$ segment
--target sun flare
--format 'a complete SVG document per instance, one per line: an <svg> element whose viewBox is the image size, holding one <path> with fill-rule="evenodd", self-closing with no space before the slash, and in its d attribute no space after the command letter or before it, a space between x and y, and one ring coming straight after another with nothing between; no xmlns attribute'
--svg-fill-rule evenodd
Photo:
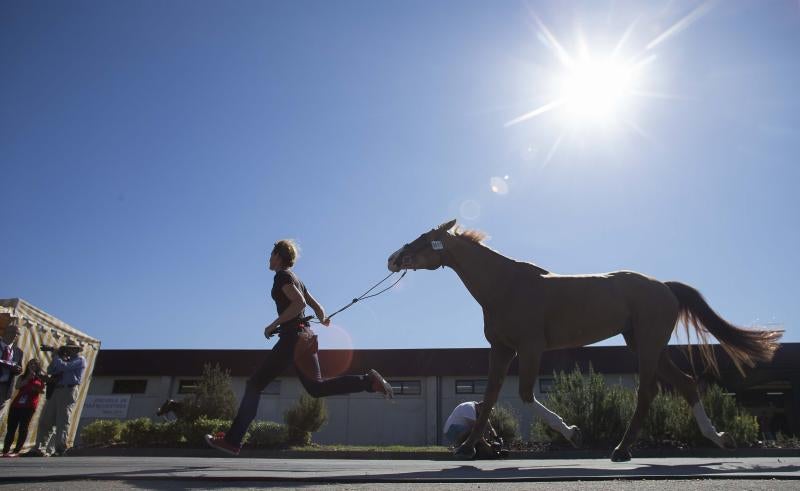
<svg viewBox="0 0 800 491"><path fill-rule="evenodd" d="M535 75L530 85L531 99L537 101L537 105L530 110L506 122L504 127L510 127L545 116L559 120L560 124L549 150L543 153L542 166L547 166L562 144L578 141L582 145L589 141L616 138L629 130L652 142L654 138L637 123L638 115L648 107L644 104L645 99L657 100L676 99L675 95L663 92L658 87L663 85L663 68L656 62L658 55L655 50L699 20L714 8L719 0L704 0L694 8L663 30L655 26L663 25L660 16L654 17L658 22L648 21L645 13L638 15L624 31L614 46L609 43L585 37L580 27L575 34L576 43L570 47L564 45L536 14L531 15L537 30L536 37L552 56L551 63L539 62L535 63ZM658 30L645 30L649 22ZM651 40L642 44L642 36L647 36Z"/></svg>
<svg viewBox="0 0 800 491"><path fill-rule="evenodd" d="M565 114L570 122L577 123L600 123L612 121L621 112L628 101L633 80L633 71L631 67L611 59L585 59L577 62L569 68L559 82L560 92L560 97L566 110Z"/></svg>

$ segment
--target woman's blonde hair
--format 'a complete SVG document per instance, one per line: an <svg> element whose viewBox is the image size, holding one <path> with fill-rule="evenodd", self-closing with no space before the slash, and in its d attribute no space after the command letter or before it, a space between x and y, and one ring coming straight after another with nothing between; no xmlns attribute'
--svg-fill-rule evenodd
<svg viewBox="0 0 800 491"><path fill-rule="evenodd" d="M282 260L285 267L292 267L299 256L299 247L293 239L282 239L275 243L272 253L277 254Z"/></svg>

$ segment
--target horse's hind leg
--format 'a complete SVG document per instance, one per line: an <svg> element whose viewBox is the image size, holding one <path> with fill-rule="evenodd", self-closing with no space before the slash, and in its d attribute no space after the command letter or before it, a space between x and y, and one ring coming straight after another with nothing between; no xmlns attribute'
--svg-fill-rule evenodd
<svg viewBox="0 0 800 491"><path fill-rule="evenodd" d="M549 427L563 435L565 439L571 443L576 448L580 447L582 440L580 429L576 425L569 426L564 422L562 417L550 410L542 404L535 398L533 389L537 378L540 364L541 352L534 349L524 349L522 347L518 353L519 357L519 395L523 402L532 404L534 415L542 419Z"/></svg>
<svg viewBox="0 0 800 491"><path fill-rule="evenodd" d="M691 408L702 434L721 448L736 448L735 442L731 436L723 432L717 432L713 424L707 415L700 399L696 384L693 378L679 369L674 363L665 349L660 356L657 372L659 377L674 387L686 400Z"/></svg>
<svg viewBox="0 0 800 491"><path fill-rule="evenodd" d="M633 332L629 331L623 334L627 344L637 352L639 368L639 386L637 390L637 404L632 418L622 439L613 452L611 460L616 462L627 461L631 459L630 448L637 438L643 422L647 415L651 403L656 393L656 371L660 352L666 344L668 337L662 341L655 336L646 338L646 340L639 341Z"/></svg>

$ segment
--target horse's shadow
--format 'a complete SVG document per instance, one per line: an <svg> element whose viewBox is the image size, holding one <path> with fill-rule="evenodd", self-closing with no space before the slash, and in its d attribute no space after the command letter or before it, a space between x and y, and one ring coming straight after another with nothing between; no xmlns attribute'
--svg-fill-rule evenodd
<svg viewBox="0 0 800 491"><path fill-rule="evenodd" d="M625 463L598 467L588 467L582 462L555 464L551 463L538 465L486 468L468 464L436 470L412 472L401 472L378 474L367 473L332 475L315 475L317 470L299 469L290 472L291 476L250 478L264 483L279 481L298 483L367 483L389 483L414 482L421 483L452 482L541 481L584 481L618 479L686 479L739 477L746 474L747 479L782 478L800 479L800 465L795 464L773 465L751 465L739 460L732 459L690 464ZM169 481L193 478L181 475L182 471L201 471L201 466L183 468L174 468L170 476L153 476L151 470L149 479L157 480L161 477ZM119 479L134 481L139 480L130 473L124 473ZM257 466L252 469L237 469L257 472L264 469ZM90 477L101 478L100 473ZM106 479L112 476L104 475Z"/></svg>
<svg viewBox="0 0 800 491"><path fill-rule="evenodd" d="M748 478L756 479L763 478L788 477L800 479L800 475L791 475L800 472L800 465L788 464L775 466L749 465L741 461L731 460L688 464L678 464L628 463L599 468L585 466L580 463L532 466L484 468L473 465L463 465L435 471L426 471L406 473L376 474L353 476L336 476L336 480L347 481L400 482L485 481L543 481L632 479L645 478L649 479L712 478L746 474Z"/></svg>
<svg viewBox="0 0 800 491"><path fill-rule="evenodd" d="M254 482L265 487L278 482L290 483L297 488L316 483L432 483L455 482L504 482L592 481L628 479L698 479L744 477L748 479L800 479L800 465L793 463L770 465L751 464L735 459L719 460L690 464L664 464L644 462L587 466L585 462L537 463L516 461L517 466L495 467L483 467L476 464L467 464L431 470L412 472L368 473L363 472L333 475L314 469L302 468L282 471L290 474L281 476L259 475L264 469L262 465L237 466L237 471L247 473L236 480L225 474L225 468L216 464L202 465L175 465L152 469L128 470L108 470L77 475L39 476L37 482L87 480L121 481L132 487L143 487L149 489L182 489L182 483L192 482L192 486L201 489L218 487L219 481ZM29 478L8 476L0 482L28 482Z"/></svg>

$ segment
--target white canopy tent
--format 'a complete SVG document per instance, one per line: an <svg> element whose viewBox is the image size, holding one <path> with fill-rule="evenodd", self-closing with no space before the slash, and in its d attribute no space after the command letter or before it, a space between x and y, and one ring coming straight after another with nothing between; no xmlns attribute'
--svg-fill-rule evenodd
<svg viewBox="0 0 800 491"><path fill-rule="evenodd" d="M34 357L38 358L44 369L51 363L53 353L41 351L39 347L43 344L58 348L70 339L83 347L82 354L87 359L87 366L79 392L76 410L72 414L68 444L72 445L75 438L82 409L88 391L95 362L100 346L100 341L87 335L62 321L50 315L21 299L0 299L0 336L4 332L7 326L15 322L20 329L20 335L17 342L23 353L23 367ZM29 449L35 441L37 435L38 419L45 402L43 395L31 424L24 450ZM0 434L4 435L6 430L8 404L0 416Z"/></svg>

